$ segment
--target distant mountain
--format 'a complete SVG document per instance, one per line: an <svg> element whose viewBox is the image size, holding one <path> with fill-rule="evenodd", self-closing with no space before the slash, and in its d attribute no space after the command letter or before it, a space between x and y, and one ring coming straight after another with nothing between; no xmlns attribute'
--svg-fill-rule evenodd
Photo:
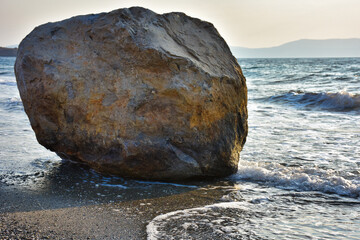
<svg viewBox="0 0 360 240"><path fill-rule="evenodd" d="M17 52L17 48L6 48L0 47L0 56L4 57L15 56L16 56Z"/></svg>
<svg viewBox="0 0 360 240"><path fill-rule="evenodd" d="M264 48L253 48L235 47L231 47L231 51L236 58L303 58L326 57L360 57L360 39L340 39L318 40L314 40L304 39L287 43L276 47Z"/></svg>
<svg viewBox="0 0 360 240"><path fill-rule="evenodd" d="M339 39L317 40L304 39L290 42L279 46L266 48L256 48L234 47L230 47L233 54L236 58L305 58L328 57L360 57L360 38L354 38L352 39ZM0 47L0 56L16 56L17 50L16 45L12 45L11 47Z"/></svg>

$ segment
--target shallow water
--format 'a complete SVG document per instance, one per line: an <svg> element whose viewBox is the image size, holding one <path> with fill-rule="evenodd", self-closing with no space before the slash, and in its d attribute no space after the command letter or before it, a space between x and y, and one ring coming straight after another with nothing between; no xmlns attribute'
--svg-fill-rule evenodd
<svg viewBox="0 0 360 240"><path fill-rule="evenodd" d="M360 198L360 147L360 76L360 59L344 59L288 59L240 60L249 88L249 137L242 154L239 173L233 178L260 181L264 181L271 185L275 185L296 190L312 190L330 193L334 193L355 198ZM256 71L251 67L258 66Z"/></svg>
<svg viewBox="0 0 360 240"><path fill-rule="evenodd" d="M227 202L200 208L181 210L156 217L147 227L149 239L360 239L360 150L360 59L240 59L239 61L247 80L249 96L249 135L241 156L238 173L230 177L229 181L235 184L235 189L221 199Z"/></svg>
<svg viewBox="0 0 360 240"><path fill-rule="evenodd" d="M194 209L186 209L158 216L148 226L148 239L360 239L360 149L360 58L322 59L240 59L239 62L247 79L249 102L249 135L241 156L238 173L233 175L221 182L203 182L176 184L167 184L156 182L137 181L101 175L83 166L71 163L62 162L59 157L45 149L37 143L22 107L16 85L13 69L15 58L0 58L0 190L7 193L13 192L23 198L36 198L36 204L18 200L12 206L0 202L1 212L113 202L164 196L202 188L208 191L223 190L224 196L216 204ZM56 204L45 205L49 202L42 199L56 199Z"/></svg>

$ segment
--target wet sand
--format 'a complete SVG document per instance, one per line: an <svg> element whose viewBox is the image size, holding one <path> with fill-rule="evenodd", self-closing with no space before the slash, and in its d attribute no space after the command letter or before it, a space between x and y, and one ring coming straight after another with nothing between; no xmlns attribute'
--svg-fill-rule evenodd
<svg viewBox="0 0 360 240"><path fill-rule="evenodd" d="M220 198L224 195L224 186L217 190L212 187L211 191L205 187L197 189L193 189L177 194L170 194L166 196L133 200L120 201L111 203L91 204L82 204L82 206L65 206L68 205L77 205L64 201L64 198L44 195L44 193L37 194L33 191L28 192L24 191L20 192L16 189L8 188L0 188L0 239L146 239L146 226L155 216L165 213L177 210L202 206L218 202Z"/></svg>

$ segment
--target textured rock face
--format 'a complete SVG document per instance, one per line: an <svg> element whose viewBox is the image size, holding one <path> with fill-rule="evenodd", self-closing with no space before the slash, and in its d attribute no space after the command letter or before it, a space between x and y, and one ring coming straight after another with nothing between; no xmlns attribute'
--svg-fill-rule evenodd
<svg viewBox="0 0 360 240"><path fill-rule="evenodd" d="M246 81L236 60L225 43L212 24L189 17L182 13L172 13L160 15L143 8L118 9L109 13L74 17L60 22L45 24L34 29L20 44L15 67L17 82L24 107L39 143L64 158L85 163L102 172L130 177L150 179L180 179L205 176L226 176L236 171L240 152L245 142L247 131L247 94Z"/></svg>

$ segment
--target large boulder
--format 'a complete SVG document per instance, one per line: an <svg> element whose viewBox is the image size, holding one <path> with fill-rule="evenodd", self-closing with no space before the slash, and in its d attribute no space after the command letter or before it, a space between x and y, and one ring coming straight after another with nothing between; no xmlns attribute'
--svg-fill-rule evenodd
<svg viewBox="0 0 360 240"><path fill-rule="evenodd" d="M171 13L160 15L143 8L137 7L93 15L79 16L58 22L44 24L34 29L20 44L15 66L16 78L23 104L39 143L63 158L85 163L101 172L128 177L147 179L181 179L195 177L225 176L234 173L237 169L239 154L245 142L247 131L247 94L246 81L236 60L232 55L227 45L212 24L188 16L182 13Z"/></svg>

